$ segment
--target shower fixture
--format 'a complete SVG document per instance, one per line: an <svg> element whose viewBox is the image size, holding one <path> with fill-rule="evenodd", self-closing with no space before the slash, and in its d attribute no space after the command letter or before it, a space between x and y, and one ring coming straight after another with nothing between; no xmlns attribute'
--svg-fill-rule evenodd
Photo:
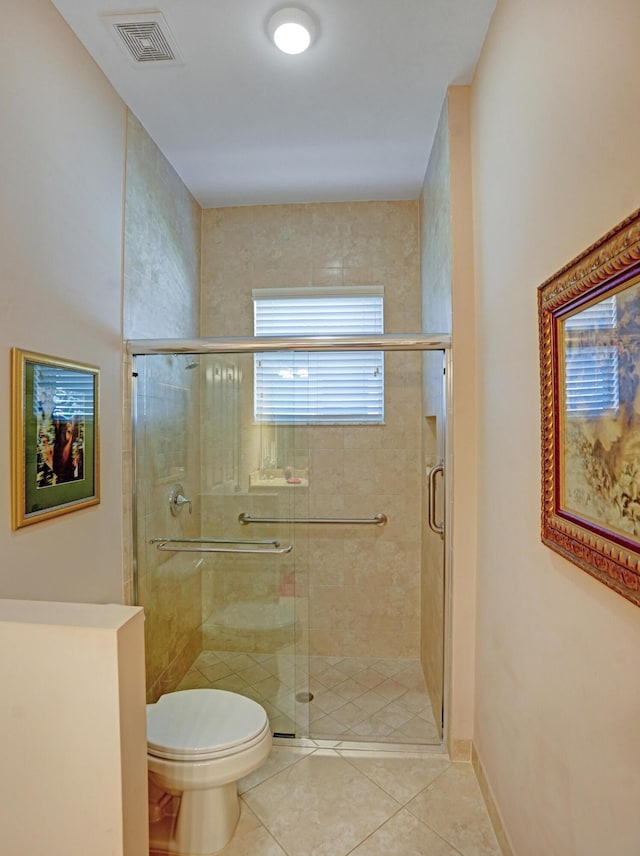
<svg viewBox="0 0 640 856"><path fill-rule="evenodd" d="M198 358L191 354L177 354L177 353L173 355L177 358L181 357L184 358L184 364L183 368L186 370L190 370L199 367L199 363Z"/></svg>
<svg viewBox="0 0 640 856"><path fill-rule="evenodd" d="M192 514L192 501L188 499L184 496L184 490L181 484L175 484L171 489L169 495L169 505L171 513L174 517L180 513L185 505L188 505L189 513Z"/></svg>

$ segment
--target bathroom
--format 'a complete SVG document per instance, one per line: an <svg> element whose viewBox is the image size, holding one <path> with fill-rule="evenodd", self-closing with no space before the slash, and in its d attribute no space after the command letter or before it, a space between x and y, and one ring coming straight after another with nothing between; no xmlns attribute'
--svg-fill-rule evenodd
<svg viewBox="0 0 640 856"><path fill-rule="evenodd" d="M423 258L422 217L432 202L426 200L257 206L200 210L137 119L128 114L124 265L126 337L136 358L126 366L132 420L131 449L134 465L136 576L130 593L146 612L147 701L177 689L212 687L246 695L264 706L277 739L319 739L349 745L382 743L407 751L418 746L440 752L443 737L444 665L444 540L426 527L427 470L439 462L438 443L443 444L444 352L385 352L385 425L292 425L254 423L251 353L149 354L143 340L252 337L254 296L263 289L384 289L384 333L392 335L419 330L423 302L422 273L434 264ZM174 551L175 546L195 547L188 539L243 539L272 538L294 547L291 555L246 557ZM305 524L309 518L371 519L384 513L385 525ZM291 607L295 621L261 624L265 606ZM276 518L273 525L239 526L238 516L245 513ZM177 486L184 501L174 516L169 499ZM430 372L434 390L429 397L423 389L423 368ZM465 101L454 91L451 108L464 115ZM438 516L443 515L443 481L438 480ZM148 278L144 260L153 258L154 274ZM443 180L434 162L432 182ZM447 139L446 113L439 134ZM287 472L300 482L285 486ZM158 539L185 539L183 546ZM172 295L177 276L179 301ZM146 235L142 251L136 235Z"/></svg>
<svg viewBox="0 0 640 856"><path fill-rule="evenodd" d="M265 655L288 649L296 654L288 697L272 710L274 732L334 738L341 736L438 745L442 738L444 540L425 531L422 494L428 468L436 462L434 415L425 421L416 402L422 401L422 355L410 351L385 354L385 425L254 425L251 391L241 379L252 376L251 355L137 356L134 379L136 484L137 594L147 613L147 698L153 702L162 691L203 685L250 692L244 680L252 666L256 683L270 676L246 654ZM137 119L130 114L128 124L125 271L125 302L130 330L163 331L164 337L249 337L253 334L253 290L279 289L384 286L384 333L415 331L422 311L420 201L254 206L203 210L201 214ZM355 726L354 687L346 687L343 705L315 676L344 657L343 669L363 671L376 659L386 678L401 672L408 689L422 688L425 704L413 699L413 711L387 711L396 727L385 726L375 708ZM164 552L148 542L161 537L250 537L275 537L295 544L291 557L240 560L236 557ZM277 632L250 619L258 594L296 609L295 621ZM421 587L429 600L428 578L421 579L423 541L432 537L440 575L426 609L433 621L421 620ZM234 522L257 504L279 508L270 515L298 518L301 524L243 527ZM135 239L142 223L156 245L143 249L159 265L150 281L144 274ZM310 518L372 519L380 512L389 517L386 525L303 525ZM167 505L170 490L177 482L192 504L175 518ZM180 302L162 303L163 281L173 281L181 271ZM238 618L245 630L234 634L220 614L244 605L245 615ZM428 668L437 714L433 712L422 674ZM232 655L240 654L244 675L229 668ZM286 465L301 483L283 487ZM309 692L314 696L307 710L294 697ZM382 707L382 699L371 695L362 703ZM339 706L346 721L329 716ZM203 681L198 661L211 681Z"/></svg>
<svg viewBox="0 0 640 856"><path fill-rule="evenodd" d="M228 690L259 702L268 713L272 733L279 740L326 740L328 746L370 746L382 742L390 749L441 751L444 680L444 539L426 527L427 472L438 462L437 441L443 442L444 350L384 352L384 424L295 425L255 421L252 353L171 353L176 340L157 355L143 337L128 336L133 357L130 368L134 484L135 600L146 608L147 701L155 703L164 692L205 687ZM187 341L200 329L207 341L252 336L254 299L262 290L350 294L384 288L384 331L392 336L416 324L422 310L420 202L333 203L213 209L193 213L193 202L135 117L128 115L125 269L125 296L154 330L164 310L178 323L180 309L195 320ZM136 251L140 223L155 243L143 252L163 262L152 278L153 295ZM159 301L164 276L171 283L177 269L185 272L180 305L170 310ZM269 547L253 555L253 537L293 547L291 554L268 557ZM243 542L242 556L216 552L227 538ZM152 807L151 841L159 840L158 824L168 821L160 808ZM433 370L433 404L423 390L423 367ZM438 482L438 515L443 515L443 481ZM268 524L241 524L247 517L267 518ZM185 240L185 222L196 224Z"/></svg>
<svg viewBox="0 0 640 856"><path fill-rule="evenodd" d="M637 850L638 685L633 676L640 639L637 610L540 544L539 379L535 295L537 285L637 206L639 114L632 110L638 80L638 8L635 0L621 0L610 7L570 0L562 4L499 0L468 101L472 116L473 203L459 194L468 184L469 168L455 169L462 124L447 142L443 131L436 142L434 166L451 158L454 350L453 525L449 732L463 758L478 752L515 853L632 854ZM128 300L125 333L122 315L122 213L126 109L117 94L49 0L4 4L1 154L5 167L1 189L3 297L0 332L7 361L0 383L5 409L11 399L8 351L15 345L101 367L101 504L12 533L9 489L1 492L0 572L3 598L104 604L132 602L131 482L122 481L131 464L132 442L123 434L122 399L131 377L123 372L122 341L129 337L198 335L195 310L158 289L143 292L135 329ZM85 802L77 792L71 804L52 763L19 779L30 799L16 833L35 837L46 828L47 840L20 853L68 853L68 830L72 826L78 846L84 829L68 811L95 813L107 781L85 776ZM105 824L102 850L92 827L81 854L121 852L121 833ZM38 781L47 782L45 805L58 812L32 823ZM427 177L424 200L449 198L437 169ZM196 233L193 250L176 265L175 286L182 289L200 240ZM166 246L182 246L181 228L169 217ZM1 804L14 807L14 779L4 776ZM28 683L45 694L42 669L33 664ZM16 759L39 761L28 743ZM441 287L437 274L423 263L423 275ZM4 812L3 844L14 819ZM103 672L85 686L103 688ZM435 308L436 329L448 329ZM434 219L421 215L423 233ZM59 668L50 688L62 686ZM13 756L6 740L5 769ZM42 708L50 714L53 697Z"/></svg>
<svg viewBox="0 0 640 856"><path fill-rule="evenodd" d="M53 330L36 344L43 353L58 353L81 361L89 359L101 368L102 497L93 514L66 515L58 521L34 526L11 537L8 561L14 554L26 568L19 578L12 576L4 592L9 597L83 601L91 603L135 602L133 568L134 563L133 498L141 493L131 478L134 449L131 428L131 363L127 357L114 363L113 351L120 355L121 341L131 339L242 335L251 334L250 291L245 291L244 309L237 300L220 307L206 305L222 292L211 279L222 274L233 288L249 288L244 277L240 286L242 255L233 244L215 257L216 244L225 237L224 223L213 222L227 215L235 233L239 231L231 219L241 213L233 209L212 212L201 224L199 208L133 115L124 111L120 101L99 76L89 84L103 94L101 100L91 97L101 108L85 120L94 130L78 137L78 145L93 155L86 160L74 158L74 149L65 150L69 164L78 160L74 193L80 193L82 210L100 209L92 232L89 219L70 236L55 216L48 217L50 239L69 262L64 269L49 270L48 252L33 254L20 237L13 250L41 265L33 276L41 283L52 277L57 299L51 306L42 298L38 302L48 317L56 318L71 346L62 349ZM282 222L259 225L260 210L252 212L254 257L249 260L253 278L260 252L265 259L265 277L251 282L251 287L294 286L317 283L317 287L383 285L385 289L385 331L392 334L417 329L422 307L421 276L435 274L421 257L422 223L435 224L434 217L422 215L436 195L430 192L423 202L324 204L306 209L316 222L303 224L303 206L292 208L293 219L276 205L268 211ZM393 537L393 552L382 557L392 569L396 584L383 577L376 582L383 600L392 600L399 611L408 610L399 633L397 620L374 624L377 660L416 660L420 641L416 597L398 599L398 579L416 594L418 587L417 571L407 580L405 558L411 556L415 570L421 561L416 548L421 499L413 504L413 518L405 517L408 488L416 498L423 488L423 452L416 427L411 438L404 427L396 432L391 449L365 444L366 462L371 453L384 461L393 454L388 470L381 473L385 502L366 509L361 502L374 477L370 468L349 480L356 483L361 493L348 495L342 483L338 497L346 516L346 502L355 499L348 515L358 517L385 513L390 520L386 528L365 527L339 534L341 550L354 552L354 541L379 544L382 551L389 549L387 539ZM170 456L195 439L193 423L176 420L177 404L186 396L181 384L196 384L199 370L186 368L184 361L171 357L164 361L180 364L180 382L165 384L166 400L160 414L165 441L161 450L173 468ZM146 671L153 692L173 687L183 678L200 649L187 638L168 663L176 668L176 675L156 671L154 612L149 610L147 638L151 646ZM197 639L203 588L210 581L185 561L179 596L167 573L159 591L165 603L178 605L189 587L197 593L181 612ZM151 494L164 521L172 522L166 500L168 489L179 480L188 498L195 498L192 516L185 507L178 519L181 526L194 526L187 534L196 537L202 508L198 508L197 487L181 470L183 461L176 461L176 472L162 472L163 484L154 485ZM388 354L387 367L392 417L406 419L412 399L421 400L422 392L415 380L405 393L394 388L394 375L409 375L405 367L420 359L415 353ZM44 180L36 171L28 172L32 183L22 190L38 200L38 210L44 210L42 194L46 188L53 198L64 200L70 191L58 169L49 169ZM62 543L72 543L79 556L92 556L90 567L81 569L76 561L52 562L52 573L42 576L42 555L49 555L51 533ZM323 628L323 614L309 614L309 637L316 636L313 657L334 656L327 644L347 632L346 626ZM59 104L54 100L36 108L35 92L33 112L57 129L56 109L67 117L62 108L75 80L70 70L62 68ZM123 248L124 294L120 291L121 271L112 258L120 259L122 200L114 178L119 166L117 151L126 138L124 243ZM316 452L330 461L335 460L337 444L348 467L356 464L345 452L349 442L344 427L341 441L331 429L324 434ZM445 156L434 165L430 181L446 194ZM372 628L368 626L364 639L359 628L353 653L358 657L366 656ZM96 298L84 285L91 279L101 298L90 323L86 320L87 302ZM29 328L19 333L7 330L8 341L27 347L34 341ZM432 745L439 746L441 721L434 716L430 733L421 736ZM321 557L332 553L322 532L316 534L315 550ZM161 638L185 632L170 614ZM315 585L319 595L340 596L339 586ZM465 92L452 94L462 116L466 112ZM449 125L445 114L441 123L440 146L445 148ZM290 246L289 270L274 254ZM78 50L71 34L62 27L61 40L67 40L69 51ZM410 746L417 736L405 733L400 740ZM409 524L414 531L402 534L393 528ZM397 741L397 727L390 729L385 739ZM162 525L152 533L154 537L170 534ZM147 581L143 573L137 581L141 593ZM200 326L200 316L218 327ZM319 245L330 254L319 258ZM334 723L331 730L318 733L337 735ZM59 146L68 144L66 129ZM159 555L154 546L148 545L150 555ZM442 541L436 534L434 544L441 549ZM437 276L447 276L438 263ZM122 471L112 466L122 458ZM215 231L215 238L207 236L207 229ZM47 18L47 29L56 25ZM21 236L29 231L22 223ZM359 597L352 591L352 605ZM394 368L396 358L403 369ZM126 121L126 135L120 124ZM78 188L87 187L85 196Z"/></svg>
<svg viewBox="0 0 640 856"><path fill-rule="evenodd" d="M57 336L42 337L37 346L45 353L59 353L83 361L88 355L101 370L101 502L92 513L70 514L11 535L6 558L19 557L25 572L8 580L4 593L8 597L100 603L134 603L147 581L132 575L135 555L133 499L140 491L131 478L133 458L131 364L128 356L113 362L123 340L251 333L251 311L238 315L238 302L207 309L206 301L215 299L216 258L205 261L205 234L215 217L238 215L237 211L212 212L210 223L200 223L200 210L146 133L98 74L85 78L96 113L84 118L78 143L90 156L75 159L73 147L64 149L68 164L74 163L78 178L73 184L74 204L95 212L96 223L89 219L71 235L56 217L49 217L50 240L70 264L49 271L48 252L31 254L39 283L52 276L56 302L39 301L47 317L57 318L70 343L68 350L56 344ZM256 253L267 255L265 278L252 286L313 284L367 286L377 279L386 289L385 330L390 333L416 329L421 309L421 202L357 203L306 209L316 217L317 241L325 242L332 257L315 258L310 223L303 229L276 206L269 211L284 222L267 225L265 238L254 221ZM363 536L384 544L388 533L394 536L394 555L412 556L415 564L419 501L405 542L393 526L403 525L405 491L422 492L420 461L423 452L415 436L404 440L405 426L393 439L391 467L382 473L388 502L373 507L372 514L383 512L389 517L388 529L364 529L338 536L358 540ZM153 486L159 514L168 520L167 491L179 477L187 497L197 497L195 486L171 456L195 440L193 423L176 419L176 404L185 398L183 383L196 384L199 372L172 356L165 360L180 370L180 382L165 384L160 424L168 430L161 451L167 458L171 482ZM376 629L379 659L416 659L419 636L416 605L413 597L400 634L396 624ZM45 162L46 178L32 170L23 191L44 210L43 192L63 201L70 191L60 170L49 168L61 155L53 145ZM395 377L420 358L415 353L388 354L389 392L398 418L407 418L411 396L423 396L416 378L406 392L394 391ZM68 145L67 125L77 116L75 109L63 110L74 75L61 59L59 99L34 108L39 95L33 89L34 113L57 129L57 113L66 118L64 146ZM120 268L112 259L120 258L122 201L113 177L118 171L118 147L126 137L125 211L123 257L124 295L120 292ZM73 544L78 556L92 556L91 563L50 561L51 573L42 576L42 555L49 555L52 533L58 545ZM83 56L72 35L56 17L44 16L42 39L55 32L72 56ZM326 645L346 629L323 627L310 615L309 634L318 636L315 656L332 656ZM289 272L274 257L274 235L296 240ZM243 261L233 246L221 256L221 267L229 282L239 283L234 264ZM316 451L326 458L336 459L336 445L350 446L330 429ZM198 592L208 582L186 562L182 584ZM189 640L177 648L176 677L182 679L190 664ZM200 513L195 499L192 515L184 507L178 521L195 537ZM86 318L89 278L101 296L90 324ZM29 330L7 332L9 342L28 347L33 340ZM23 258L30 256L23 228L12 250ZM187 621L200 619L201 596L183 611ZM167 574L161 592L167 603L178 601ZM364 452L386 459L391 450L364 444ZM147 664L147 678L164 680L150 655ZM353 480L371 488L371 469ZM430 743L440 744L439 723L434 720ZM370 513L360 505L361 492L351 514L357 517ZM207 251L213 254L225 228L219 228ZM200 316L221 325L215 328L200 327ZM391 589L384 578L378 582L384 598ZM148 640L154 639L153 614L150 610ZM366 639L353 653L365 655ZM417 593L417 577L406 583ZM39 66L43 78L57 77ZM322 555L327 544L317 543L316 551ZM397 580L405 567L393 568ZM153 535L169 534L162 526ZM112 465L122 458L122 471ZM171 619L166 623L183 635ZM449 132L444 118L441 135ZM188 614L195 602L198 615ZM150 692L165 688L160 681ZM401 370L392 365L397 356Z"/></svg>

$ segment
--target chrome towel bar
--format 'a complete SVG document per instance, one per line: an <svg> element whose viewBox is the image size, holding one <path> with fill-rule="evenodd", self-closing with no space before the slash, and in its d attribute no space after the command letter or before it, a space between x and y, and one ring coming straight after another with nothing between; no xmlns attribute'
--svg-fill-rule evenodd
<svg viewBox="0 0 640 856"><path fill-rule="evenodd" d="M384 513L378 513L372 518L299 518L285 517L281 518L259 517L253 517L245 513L240 513L238 519L241 524L258 523L299 523L322 524L371 524L381 526L386 525L388 518Z"/></svg>
<svg viewBox="0 0 640 856"><path fill-rule="evenodd" d="M280 554L289 553L293 549L292 545L282 546L275 540L214 539L204 538L154 538L149 540L150 544L156 543L158 551L206 553L231 553L254 554ZM167 546L169 545L188 545L186 546Z"/></svg>

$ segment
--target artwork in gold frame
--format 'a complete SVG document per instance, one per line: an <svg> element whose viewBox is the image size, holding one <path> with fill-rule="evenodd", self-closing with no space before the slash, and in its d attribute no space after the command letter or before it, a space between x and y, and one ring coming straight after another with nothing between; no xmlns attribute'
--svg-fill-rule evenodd
<svg viewBox="0 0 640 856"><path fill-rule="evenodd" d="M12 529L16 529L99 503L99 368L14 348L12 352Z"/></svg>
<svg viewBox="0 0 640 856"><path fill-rule="evenodd" d="M634 603L640 606L640 210L634 213L538 288L538 305L540 348L542 440L542 539L544 543Z"/></svg>

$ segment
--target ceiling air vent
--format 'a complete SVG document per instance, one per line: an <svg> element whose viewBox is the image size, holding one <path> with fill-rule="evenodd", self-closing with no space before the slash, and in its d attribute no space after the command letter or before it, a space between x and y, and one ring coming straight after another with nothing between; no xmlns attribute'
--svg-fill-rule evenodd
<svg viewBox="0 0 640 856"><path fill-rule="evenodd" d="M161 64L165 66L182 64L178 50L164 17L160 12L137 14L107 15L102 18L109 27L120 47L131 62L138 67L149 65Z"/></svg>

